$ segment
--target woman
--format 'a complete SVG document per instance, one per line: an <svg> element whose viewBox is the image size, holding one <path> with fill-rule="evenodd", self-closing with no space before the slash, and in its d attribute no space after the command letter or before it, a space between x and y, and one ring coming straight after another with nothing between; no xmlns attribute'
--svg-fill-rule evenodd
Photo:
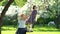
<svg viewBox="0 0 60 34"><path fill-rule="evenodd" d="M33 32L32 28L34 24L37 12L36 7L34 4L33 9L33 10L28 20L27 19L27 23L28 23L30 28L29 29L30 32Z"/></svg>

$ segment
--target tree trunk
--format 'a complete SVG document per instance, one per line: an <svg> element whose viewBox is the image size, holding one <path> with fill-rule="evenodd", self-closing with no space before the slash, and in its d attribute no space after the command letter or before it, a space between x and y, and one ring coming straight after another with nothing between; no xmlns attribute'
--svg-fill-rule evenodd
<svg viewBox="0 0 60 34"><path fill-rule="evenodd" d="M60 16L56 16L58 17L55 19L56 28L59 29L60 20Z"/></svg>
<svg viewBox="0 0 60 34"><path fill-rule="evenodd" d="M1 16L0 18L0 34L1 34L1 30L2 22Z"/></svg>
<svg viewBox="0 0 60 34"><path fill-rule="evenodd" d="M1 34L1 32L2 22L6 12L8 9L10 5L14 0L9 0L9 1L4 8L1 14L0 19L0 34Z"/></svg>

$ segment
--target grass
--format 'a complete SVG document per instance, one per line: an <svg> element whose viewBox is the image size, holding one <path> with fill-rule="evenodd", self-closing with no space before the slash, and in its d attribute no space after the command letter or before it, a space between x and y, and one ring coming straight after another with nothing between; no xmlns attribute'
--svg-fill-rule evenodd
<svg viewBox="0 0 60 34"><path fill-rule="evenodd" d="M60 34L60 32L27 32L27 34ZM2 34L15 34L15 31L2 31Z"/></svg>
<svg viewBox="0 0 60 34"><path fill-rule="evenodd" d="M33 28L34 32L27 32L27 34L60 34L60 29L57 29L53 26L48 27L47 25L43 26L37 25L35 25L34 30ZM2 29L2 34L15 34L16 30L17 30L17 26L15 27L12 25L8 26L3 26Z"/></svg>
<svg viewBox="0 0 60 34"><path fill-rule="evenodd" d="M42 26L36 25L34 29L34 31L43 31L44 32L49 31L47 32L51 31L50 32L54 31L57 32L58 31L59 33L60 29L56 29L54 26L46 26L48 25Z"/></svg>
<svg viewBox="0 0 60 34"><path fill-rule="evenodd" d="M46 25L45 26L35 25L34 30L33 28L34 32L38 32L36 31L40 32L38 31L49 32L49 31L52 32L60 32L60 29L56 29L54 26L50 26L50 27ZM15 27L12 25L8 26L4 26L2 27L2 31L12 31L17 30L17 26Z"/></svg>

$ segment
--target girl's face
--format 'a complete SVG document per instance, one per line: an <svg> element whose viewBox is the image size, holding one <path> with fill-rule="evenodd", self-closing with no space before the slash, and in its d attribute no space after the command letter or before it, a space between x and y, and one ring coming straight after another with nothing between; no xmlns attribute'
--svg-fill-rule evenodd
<svg viewBox="0 0 60 34"><path fill-rule="evenodd" d="M21 19L26 20L26 15L23 15L22 14Z"/></svg>

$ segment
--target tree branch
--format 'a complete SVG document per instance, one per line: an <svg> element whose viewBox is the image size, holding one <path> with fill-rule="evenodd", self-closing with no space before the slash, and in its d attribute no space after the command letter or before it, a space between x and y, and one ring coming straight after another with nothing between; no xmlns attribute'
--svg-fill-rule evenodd
<svg viewBox="0 0 60 34"><path fill-rule="evenodd" d="M4 8L1 14L2 19L3 18L10 5L14 0L9 0L9 1Z"/></svg>

